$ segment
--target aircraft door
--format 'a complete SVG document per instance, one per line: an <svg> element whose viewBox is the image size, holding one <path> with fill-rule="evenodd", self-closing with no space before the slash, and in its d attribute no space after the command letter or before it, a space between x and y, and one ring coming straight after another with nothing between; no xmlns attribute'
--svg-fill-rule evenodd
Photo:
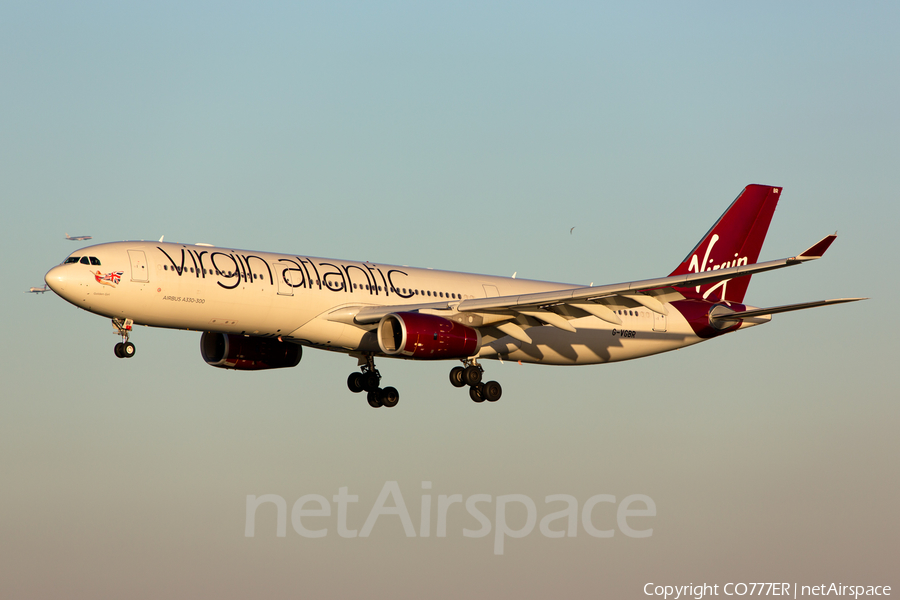
<svg viewBox="0 0 900 600"><path fill-rule="evenodd" d="M131 281L140 282L149 282L149 271L144 251L139 250L128 250L131 266Z"/></svg>
<svg viewBox="0 0 900 600"><path fill-rule="evenodd" d="M653 331L662 332L667 332L667 319L666 315L654 312Z"/></svg>
<svg viewBox="0 0 900 600"><path fill-rule="evenodd" d="M275 277L277 281L278 293L280 295L293 296L293 291L292 268L296 268L295 264L284 262L275 262Z"/></svg>

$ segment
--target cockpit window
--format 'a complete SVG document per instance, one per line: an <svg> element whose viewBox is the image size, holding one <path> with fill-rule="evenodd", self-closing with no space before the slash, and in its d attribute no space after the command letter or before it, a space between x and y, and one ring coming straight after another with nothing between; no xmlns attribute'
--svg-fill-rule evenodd
<svg viewBox="0 0 900 600"><path fill-rule="evenodd" d="M79 257L73 256L67 258L64 262L64 264L67 264L76 263L79 261Z"/></svg>
<svg viewBox="0 0 900 600"><path fill-rule="evenodd" d="M84 256L86 257L81 257L80 261L78 261L82 264L90 264L88 257Z"/></svg>
<svg viewBox="0 0 900 600"><path fill-rule="evenodd" d="M95 257L89 257L91 265L100 266L101 264L99 259Z"/></svg>

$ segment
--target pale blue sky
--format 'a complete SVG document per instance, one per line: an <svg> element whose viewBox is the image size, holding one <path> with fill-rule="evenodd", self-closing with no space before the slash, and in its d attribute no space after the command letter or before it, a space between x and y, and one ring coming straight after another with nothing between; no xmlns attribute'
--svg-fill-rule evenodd
<svg viewBox="0 0 900 600"><path fill-rule="evenodd" d="M37 598L352 597L639 597L644 583L759 581L897 585L896 558L900 551L897 349L889 310L898 295L896 171L900 154L900 10L895 3L505 3L153 4L31 2L0 6L0 241L8 270L0 303L6 323L0 358L0 540L0 596ZM616 365L571 368L486 364L505 391L497 405L476 405L446 381L450 365L380 360L384 379L401 390L396 409L374 411L344 386L355 360L308 350L296 369L257 373L221 372L202 363L198 334L138 328L134 360L117 360L110 323L53 297L21 294L78 246L62 234L93 234L94 240L159 239L358 259L560 281L606 283L668 274L748 182L785 186L761 258L791 256L837 228L840 238L822 261L754 278L747 301L762 306L846 296L872 296L864 303L777 316L771 324L674 353ZM368 539L340 539L330 518L326 538L274 537L274 516L260 513L255 538L244 538L245 496L279 493L290 504L304 494L335 495L342 486L361 497L349 519L358 530L385 482L397 480L417 525L422 481L432 481L432 494L526 494L547 514L546 495L647 494L657 503L653 537L546 539L536 530L495 557L492 538L463 538L478 523L460 512L446 538L406 539L396 517L384 517Z"/></svg>

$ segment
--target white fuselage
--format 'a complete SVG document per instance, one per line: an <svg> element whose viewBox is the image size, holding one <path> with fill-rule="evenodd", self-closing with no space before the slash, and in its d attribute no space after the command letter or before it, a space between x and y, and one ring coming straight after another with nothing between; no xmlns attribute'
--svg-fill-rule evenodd
<svg viewBox="0 0 900 600"><path fill-rule="evenodd" d="M55 292L74 305L96 314L149 326L275 338L338 352L380 354L371 326L356 325L352 314L361 307L434 304L433 314L454 314L454 305L466 299L505 296L580 287L574 285L323 258L161 242L120 242L90 246L71 254L80 261L58 265L47 274L46 281ZM702 341L686 318L668 303L684 299L681 294L671 291L656 298L667 307L666 315L625 299L609 306L622 322L618 325L593 316L579 316L567 322L577 331L573 332L550 326L532 326L527 329L531 344L501 334L485 336L478 357L566 365L593 364L632 359L683 347ZM458 322L481 317L455 313Z"/></svg>

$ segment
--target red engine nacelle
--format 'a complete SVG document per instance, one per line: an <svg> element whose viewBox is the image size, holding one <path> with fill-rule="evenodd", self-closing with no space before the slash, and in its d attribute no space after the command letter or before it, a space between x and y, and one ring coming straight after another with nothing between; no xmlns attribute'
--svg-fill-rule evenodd
<svg viewBox="0 0 900 600"><path fill-rule="evenodd" d="M387 355L400 355L420 359L443 359L474 356L481 347L481 334L475 329L438 316L409 312L387 314L379 323L377 331L378 344L382 352Z"/></svg>
<svg viewBox="0 0 900 600"><path fill-rule="evenodd" d="M206 363L215 367L240 370L257 370L275 368L294 367L300 362L302 354L302 347L296 344L274 340L269 338L247 337L240 335L204 332L201 337L201 354Z"/></svg>

